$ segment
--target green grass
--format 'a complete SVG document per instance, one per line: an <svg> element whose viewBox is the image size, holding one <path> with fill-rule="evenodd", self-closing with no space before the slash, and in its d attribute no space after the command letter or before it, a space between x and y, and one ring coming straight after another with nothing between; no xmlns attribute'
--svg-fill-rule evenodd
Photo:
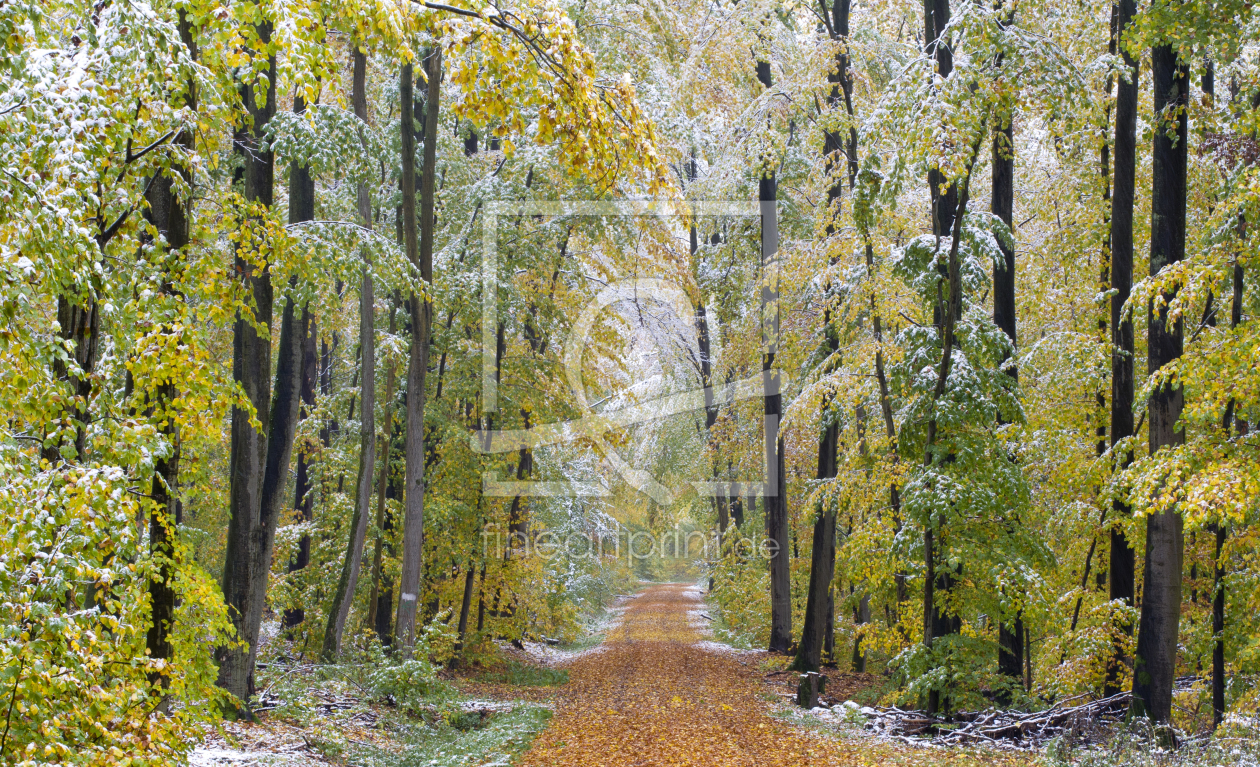
<svg viewBox="0 0 1260 767"><path fill-rule="evenodd" d="M550 710L538 706L522 705L510 711L496 714L478 726L470 728L447 726L436 728L412 722L400 724L394 733L395 741L402 747L395 752L357 744L347 750L348 763L368 767L427 767L432 764L447 767L472 767L476 765L497 766L510 764L513 757L526 750L537 734L543 730L551 716Z"/></svg>
<svg viewBox="0 0 1260 767"><path fill-rule="evenodd" d="M514 686L556 686L566 684L569 679L569 671L561 669L554 669L524 664L512 659L507 659L504 665L484 672L476 677L479 682L506 684Z"/></svg>

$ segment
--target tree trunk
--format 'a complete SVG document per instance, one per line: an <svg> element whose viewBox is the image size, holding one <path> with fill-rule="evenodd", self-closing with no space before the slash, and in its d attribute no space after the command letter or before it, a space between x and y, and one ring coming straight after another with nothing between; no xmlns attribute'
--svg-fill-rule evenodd
<svg viewBox="0 0 1260 767"><path fill-rule="evenodd" d="M314 318L307 316L304 322L306 329L302 339L302 361L299 385L300 417L304 419L315 410L315 383L318 372L317 344L318 332ZM294 164L290 166L290 224L314 220L314 181L307 167ZM294 507L301 511L304 522L313 520L313 495L309 477L310 465L309 451L298 448ZM309 533L300 538L298 553L288 569L291 573L308 566L311 543ZM287 629L304 622L305 611L301 606L285 611L281 625ZM301 96L294 96L294 112L304 112L304 102Z"/></svg>
<svg viewBox="0 0 1260 767"><path fill-rule="evenodd" d="M317 322L312 318L304 339L302 374L300 385L300 398L302 406L300 416L303 420L311 416L315 409L315 391L319 359ZM310 475L310 446L297 446L297 466L295 478L295 507L304 522L313 522L313 508L314 496ZM309 533L304 533L299 540L298 550L288 569L290 574L307 568L310 560L311 538ZM301 605L285 610L282 620L282 627L288 629L295 627L304 622L305 610Z"/></svg>
<svg viewBox="0 0 1260 767"><path fill-rule="evenodd" d="M802 672L816 671L820 668L823 650L832 619L831 586L835 565L835 512L832 503L819 508L814 528L809 588L800 644L793 668ZM840 173L842 159L847 159L848 180L851 188L855 181L857 166L857 129L851 127L847 150L838 133L829 130L824 133L823 158L829 177L826 235L835 235L840 217L844 175ZM832 110L844 106L849 116L853 116L848 50L850 3L846 0L835 0L830 21L830 36L841 46L836 54L835 70L827 75L831 86L828 101ZM828 412L831 398L827 396L822 409L823 427L819 442L816 477L820 480L832 479L837 475L838 420ZM831 312L828 306L824 311L824 335L828 354L835 355L839 348L839 338L831 326Z"/></svg>
<svg viewBox="0 0 1260 767"><path fill-rule="evenodd" d="M836 519L833 504L824 501L820 506L814 526L809 587L801 638L792 668L803 673L819 670L830 616L831 601L830 596L835 563L835 539ZM838 443L837 429L834 423L824 427L824 435L819 444L817 476L820 480L836 477Z"/></svg>
<svg viewBox="0 0 1260 767"><path fill-rule="evenodd" d="M318 333L315 320L304 310L303 319L304 331L301 342L298 388L299 411L298 416L303 418L315 409L315 379L318 372L315 356ZM315 193L314 181L307 167L294 164L290 166L289 223L294 224L314 220ZM295 481L295 508L301 510L304 521L313 520L313 499L309 478L310 463L307 451L299 449L297 471ZM310 535L302 535L297 558L289 568L291 572L304 568L309 563ZM289 627L297 625L305 619L304 609L299 607L285 612L282 618L282 626ZM302 96L294 96L294 113L301 113L306 110Z"/></svg>
<svg viewBox="0 0 1260 767"><path fill-rule="evenodd" d="M176 594L175 586L176 552L174 541L181 515L181 505L178 497L180 449L180 436L174 409L178 392L171 380L158 385L153 409L162 424L159 429L171 445L171 453L155 460L155 474L151 489L152 503L149 522L149 552L157 567L157 576L151 579L149 585L151 620L146 639L146 648L151 659L169 662L174 659L174 648L170 638L175 618ZM179 300L180 293L175 284L182 274L183 249L190 243L190 212L173 190L171 174L178 174L186 182L191 182L191 173L182 165L173 165L168 173L154 180L148 195L150 220L165 241L162 292ZM194 59L198 54L187 13L180 11L178 17L178 30L182 41ZM166 668L150 674L149 681L165 693L171 682ZM185 129L174 139L174 145L190 152L194 149L194 135ZM193 83L189 81L184 105L193 110L197 108ZM164 714L170 706L166 697L158 706ZM168 325L163 331L176 332Z"/></svg>
<svg viewBox="0 0 1260 767"><path fill-rule="evenodd" d="M1157 509L1147 517L1142 600L1136 656L1134 661L1133 712L1161 724L1170 722L1180 617L1182 580L1183 520L1175 507ZM1150 273L1154 277L1160 270L1183 259L1185 246L1187 159L1188 66L1179 61L1171 45L1152 49L1152 67L1155 112L1157 119L1152 157L1152 207ZM1184 443L1184 432L1178 425L1184 398L1178 383L1161 385L1148 400L1149 448L1152 456L1165 447ZM1170 327L1167 306L1160 307L1148 306L1148 369L1153 374L1182 355L1182 319L1177 318ZM1175 138L1168 137L1169 129L1175 130Z"/></svg>
<svg viewBox="0 0 1260 767"><path fill-rule="evenodd" d="M778 344L779 324L777 272L778 229L777 210L777 184L774 170L769 170L759 180L759 198L762 228L761 257L764 280L761 295L763 314L763 356L765 459L767 481L763 497L767 538L770 549L771 634L768 649L772 652L787 653L791 646L791 622L790 566L787 549L789 542L783 469L783 441L779 434L781 411L780 378L773 368ZM772 87L770 62L759 60L756 66L758 78L764 88Z"/></svg>
<svg viewBox="0 0 1260 767"><path fill-rule="evenodd" d="M1013 134L1013 113L1008 111L1003 117L1003 124L995 128L992 147L991 213L1001 220L1013 231L1014 153ZM994 324L1007 335L1013 348L1017 343L1017 322L1015 300L1015 250L999 240L998 244L1004 261L993 270ZM998 641L998 669L1000 674L1018 680L1022 676L1023 656L1023 628L1022 611L1017 610L1008 624L1005 615L999 620ZM1005 370L1014 381L1018 381L1018 371L1012 361Z"/></svg>
<svg viewBox="0 0 1260 767"><path fill-rule="evenodd" d="M1225 619L1225 562L1223 552L1227 536L1226 522L1222 520L1214 524L1215 544L1215 562L1213 582L1212 629L1214 638L1213 647L1211 695L1213 714L1213 728L1219 726L1225 714L1225 643L1224 639ZM1233 295L1231 315L1231 328L1236 328L1241 321L1244 280L1243 266L1236 263L1233 270ZM1231 400L1227 409L1223 424L1227 432L1233 426L1235 434L1239 437L1245 436L1249 425L1233 412L1235 403Z"/></svg>
<svg viewBox="0 0 1260 767"><path fill-rule="evenodd" d="M410 302L412 336L407 388L406 473L404 528L400 593L395 632L402 646L408 649L415 643L416 617L424 543L424 422L425 386L430 338L432 305L427 298L412 295ZM408 118L403 120L403 155L404 225L408 256L427 286L432 284L432 265L436 152L441 72L441 52L433 48L425 58L428 80L425 116L419 242L417 247L416 238L414 140ZM411 115L411 65L403 67L403 115Z"/></svg>
<svg viewBox="0 0 1260 767"><path fill-rule="evenodd" d="M391 363L387 369L384 407L383 411L384 421L380 447L381 463L377 491L376 527L379 532L375 539L371 577L371 590L367 623L377 631L382 644L389 644L389 629L382 631L378 624L381 615L388 616L392 609L391 600L386 599L382 605L382 568L384 552L384 537L392 528L392 514L387 517L385 504L390 472L390 456L394 430L393 412L395 391L395 366ZM396 303L391 301L389 317L389 332L391 337L397 332L396 317Z"/></svg>
<svg viewBox="0 0 1260 767"><path fill-rule="evenodd" d="M458 623L457 641L455 647L456 653L462 652L466 639L468 622L476 573L475 563L470 558L465 576L465 582Z"/></svg>
<svg viewBox="0 0 1260 767"><path fill-rule="evenodd" d="M966 194L960 201L958 184L950 183L940 169L934 166L929 169L928 180L931 201L933 234L939 239L954 232L948 261L941 279L948 282L948 298L942 290L941 298L934 307L933 319L943 340L943 354L935 391L936 398L944 393L950 367L955 319L955 303L959 302L961 282L958 276L957 251L960 226L955 225L965 212ZM945 613L937 603L937 590L947 594L953 584L953 575L947 567L940 566L938 549L944 547L944 530L928 525L924 532L925 577L924 582L924 644L930 648L936 638L953 633L956 619ZM925 50L936 59L937 74L944 80L952 74L952 52L947 41L939 38L950 20L949 0L924 0ZM931 463L935 458L937 423L933 420L928 423L927 447L924 461ZM943 699L938 690L929 692L926 709L931 716L941 708L948 709L948 699Z"/></svg>
<svg viewBox="0 0 1260 767"><path fill-rule="evenodd" d="M261 616L262 606L253 604L252 582L263 575L255 573L255 542L261 519L263 481L269 442L265 424L271 409L270 363L271 353L270 335L260 335L251 322L238 311L234 324L233 379L249 400L257 419L264 424L264 431L256 431L250 424L250 413L234 406L231 424L229 517L222 591L238 637L246 646L220 647L215 654L219 663L218 684L240 701L242 707L253 692L253 662L256 650L258 625L253 616ZM244 106L252 117L252 130L237 133L244 170L244 197L247 203L270 207L273 202L274 154L265 148L265 128L275 111L276 64L274 56L268 61L268 86L260 101L253 84L241 85ZM271 328L273 295L270 271L266 263L258 263L258 255L239 249L234 256L234 273L243 279L252 300L252 321L267 329ZM261 24L257 29L261 42L271 41L271 24ZM245 226L259 226L261 221L246 221ZM239 713L249 716L248 709L241 708Z"/></svg>
<svg viewBox="0 0 1260 767"><path fill-rule="evenodd" d="M375 412L374 283L365 251L360 290L360 457L356 484L355 503L346 554L324 637L321 655L327 660L340 654L343 634L358 582L371 504L376 441ZM356 115L365 125L367 121L366 72L366 55L355 42L353 53L352 103ZM370 194L366 183L360 181L357 191L358 212L364 229L372 229L372 211Z"/></svg>
<svg viewBox="0 0 1260 767"><path fill-rule="evenodd" d="M854 610L854 619L857 632L854 640L852 656L852 668L855 673L866 673L866 653L862 643L862 635L860 627L870 622L871 613L870 608L870 594L863 594Z"/></svg>
<svg viewBox="0 0 1260 767"><path fill-rule="evenodd" d="M1115 112L1111 222L1111 280L1112 392L1110 428L1112 448L1134 434L1134 334L1131 320L1121 313L1130 296L1133 270L1133 213L1135 190L1136 119L1139 64L1121 47L1129 77L1118 79ZM1131 607L1135 596L1135 553L1119 521L1132 517L1131 506L1117 498L1113 502L1108 571L1109 600ZM1123 636L1132 634L1132 624L1127 618L1120 623L1107 670L1103 694L1109 696L1119 692L1122 670L1128 663ZM1131 26L1135 9L1134 0L1117 0L1116 40ZM1133 460L1132 451L1125 451L1116 458L1116 469L1125 469Z"/></svg>

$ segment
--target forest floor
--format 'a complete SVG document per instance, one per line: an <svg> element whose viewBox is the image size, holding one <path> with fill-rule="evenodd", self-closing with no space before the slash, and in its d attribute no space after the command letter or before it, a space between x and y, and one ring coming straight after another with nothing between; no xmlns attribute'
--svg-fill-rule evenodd
<svg viewBox="0 0 1260 767"><path fill-rule="evenodd" d="M569 682L555 691L553 719L516 764L526 767L773 767L792 765L1011 765L1035 763L1034 755L962 750L949 752L897 745L860 735L843 736L822 726L797 727L783 715L783 674L765 673L764 653L737 651L707 640L700 629L704 606L699 588L682 584L662 584L648 587L630 602L621 622L610 631L599 652L588 653L564 664L570 675Z"/></svg>
<svg viewBox="0 0 1260 767"><path fill-rule="evenodd" d="M194 767L265 765L447 766L516 765L523 767L747 767L898 765L921 767L1011 767L1038 764L1041 754L970 749L918 747L882 740L817 708L812 715L792 705L794 674L782 670L787 659L760 651L738 650L711 640L702 589L688 584L654 584L613 606L602 643L590 642L567 651L527 643L525 652L504 646L497 664L441 673L456 695L446 702L479 720L474 726L434 728L356 693L354 685L330 685L326 682L295 683L287 697L308 697L307 706L281 705L252 724L230 724L193 753ZM873 675L833 673L825 700L834 704L858 697L877 680Z"/></svg>

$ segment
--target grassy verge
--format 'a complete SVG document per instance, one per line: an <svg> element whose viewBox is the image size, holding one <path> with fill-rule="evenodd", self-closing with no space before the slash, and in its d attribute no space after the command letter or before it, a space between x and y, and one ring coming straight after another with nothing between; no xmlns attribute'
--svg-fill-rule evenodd
<svg viewBox="0 0 1260 767"><path fill-rule="evenodd" d="M387 747L356 744L346 749L347 763L367 767L417 767L435 765L446 767L460 767L509 765L514 757L526 750L533 739L546 725L552 714L548 709L539 706L521 705L509 711L496 714L487 720L472 727L448 726L435 729L422 723L399 723L394 733L394 743Z"/></svg>
<svg viewBox="0 0 1260 767"><path fill-rule="evenodd" d="M556 669L522 663L514 659L508 658L501 664L484 671L476 677L477 681L515 686L556 686L566 684L569 678L569 671L562 669Z"/></svg>

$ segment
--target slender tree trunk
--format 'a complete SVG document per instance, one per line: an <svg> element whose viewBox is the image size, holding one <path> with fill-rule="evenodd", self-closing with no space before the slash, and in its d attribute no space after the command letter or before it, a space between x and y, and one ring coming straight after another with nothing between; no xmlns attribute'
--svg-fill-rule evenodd
<svg viewBox="0 0 1260 767"><path fill-rule="evenodd" d="M273 295L270 271L263 256L241 250L235 254L234 272L243 280L252 304L252 322L238 312L234 326L233 379L247 397L264 430L259 432L250 425L251 413L234 406L232 415L230 461L229 521L222 589L238 638L245 646L220 647L215 654L219 663L218 684L244 704L253 692L253 661L256 653L258 625L253 616L261 617L262 605L253 605L252 581L263 576L254 572L256 537L261 524L262 494L268 447L267 419L271 411L271 337L257 333L253 322L267 329L271 328ZM265 129L276 108L276 66L274 56L268 62L267 92L258 95L253 84L241 85L244 105L252 119L252 130L237 133L244 170L244 197L247 203L269 207L273 204L274 155L265 143ZM271 25L263 23L256 29L263 43L271 41ZM262 225L258 220L246 220L245 227ZM247 708L239 711L248 717Z"/></svg>
<svg viewBox="0 0 1260 767"><path fill-rule="evenodd" d="M315 410L315 384L318 373L317 343L318 335L317 324L312 316L304 312L305 331L302 337L302 360L299 385L300 417L305 418ZM294 164L290 166L290 224L314 220L314 181L307 167ZM294 507L302 512L303 521L313 521L313 496L309 475L311 463L308 450L298 448ZM300 540L296 559L290 564L289 571L294 572L305 568L309 564L310 550L310 535L305 533ZM292 628L305 620L305 610L300 606L286 611L282 618L282 627ZM294 111L301 113L305 108L302 97L294 96Z"/></svg>
<svg viewBox="0 0 1260 767"><path fill-rule="evenodd" d="M375 411L374 283L365 250L361 278L360 301L360 454L354 508L346 554L324 637L321 655L327 660L340 654L343 634L358 583L371 503L376 440ZM352 104L356 115L365 125L367 121L366 72L366 55L355 42L353 51ZM358 213L365 229L372 230L372 201L366 183L360 182L357 191Z"/></svg>
<svg viewBox="0 0 1260 767"><path fill-rule="evenodd" d="M1110 220L1111 186L1110 143L1104 138L1100 151L1100 176L1104 206L1104 220L1106 231L1101 246L1099 281L1100 291L1109 290L1111 279ZM1094 396L1097 408L1096 443L1096 454L1100 459L1105 456L1108 447L1107 434L1108 403L1105 391L1101 387ZM1080 581L1080 592L1074 606L1069 634L1076 631L1094 556L1097 550L1098 538L1097 532L1091 539ZM1098 343L1111 352L1109 312L1097 320ZM1114 56L1117 51L1117 29L1119 21L1119 8L1113 4L1111 11L1109 54ZM1104 130L1109 131L1113 105L1108 104L1105 111ZM1103 505L1098 528L1106 530L1107 507ZM1115 79L1109 75L1107 82L1107 91L1110 98ZM1100 587L1104 568L1100 561L1099 582ZM1060 662L1066 659L1066 645Z"/></svg>
<svg viewBox="0 0 1260 767"><path fill-rule="evenodd" d="M869 594L863 594L854 610L854 621L859 633L855 636L851 662L854 673L866 673L866 652L863 647L861 629L860 627L870 622L871 615Z"/></svg>
<svg viewBox="0 0 1260 767"><path fill-rule="evenodd" d="M1014 170L1013 111L1008 110L1002 117L1002 124L995 128L992 147L991 213L1004 222L1013 232ZM1017 323L1015 299L1015 251L1002 242L998 242L1004 262L995 267L993 273L994 324L1007 335L1013 348L1017 343ZM1022 611L1017 610L1008 624L1005 616L999 621L998 640L998 669L1001 674L1017 680L1022 676L1023 656L1023 624ZM1013 381L1018 382L1018 371L1013 362L1007 363L1006 371Z"/></svg>
<svg viewBox="0 0 1260 767"><path fill-rule="evenodd" d="M778 345L779 323L777 272L778 228L777 211L777 183L774 170L764 172L759 180L762 232L761 255L764 282L761 292L761 304L768 315L763 320L763 354L765 458L767 482L763 499L767 537L770 547L771 634L768 649L772 652L785 653L791 648L791 609L789 543L783 470L783 441L779 434L781 411L780 378L773 368ZM756 66L758 78L764 88L773 86L769 61L758 60Z"/></svg>
<svg viewBox="0 0 1260 767"><path fill-rule="evenodd" d="M1134 333L1131 319L1123 315L1123 307L1130 297L1133 269L1133 212L1135 192L1136 117L1139 64L1121 47L1128 73L1117 81L1111 220L1111 274L1112 398L1110 426L1112 447L1133 435L1134 367ZM1132 517L1131 507L1119 498L1113 501L1108 570L1109 600L1127 607L1133 606L1135 592L1135 554L1120 521ZM1108 663L1104 694L1109 696L1119 692L1123 670L1128 663L1125 646L1132 633L1132 623L1126 617L1115 628L1112 656ZM1131 26L1135 9L1134 0L1117 0L1116 40ZM1123 451L1116 460L1116 469L1126 468L1133 460L1132 451Z"/></svg>
<svg viewBox="0 0 1260 767"><path fill-rule="evenodd" d="M467 635L467 626L469 618L476 573L475 563L470 558L465 575L465 582L458 622L457 642L455 648L457 654L463 651Z"/></svg>
<svg viewBox="0 0 1260 767"><path fill-rule="evenodd" d="M315 395L319 359L317 322L312 318L304 339L302 374L300 385L301 415L303 420L311 416L315 409ZM313 522L314 493L310 477L311 460L310 455L313 446L297 446L297 466L295 478L295 507L304 522ZM306 569L310 560L311 538L309 533L304 533L299 540L297 552L288 569L290 574ZM282 620L282 627L288 629L298 626L305 621L305 610L301 605L285 610Z"/></svg>
<svg viewBox="0 0 1260 767"><path fill-rule="evenodd" d="M407 390L406 475L404 532L399 602L396 621L396 635L404 648L410 648L415 642L417 603L424 545L424 409L432 308L428 299L413 295L410 302L412 338ZM415 196L414 141L408 119L404 119L404 227L406 234L408 255L426 285L432 285L432 265L436 152L441 72L441 54L439 49L431 49L425 60L428 78L425 118L419 241L417 248L415 229ZM411 68L409 64L403 69L404 90L403 115L411 115Z"/></svg>
<svg viewBox="0 0 1260 767"><path fill-rule="evenodd" d="M179 495L180 434L174 409L178 391L168 379L159 385L155 394L154 410L163 425L159 429L171 445L171 452L155 460L155 473L151 493L152 504L149 521L150 555L157 563L157 576L149 581L151 620L146 639L146 648L150 658L171 663L174 658L174 648L170 638L175 618L176 594L175 586L176 552L174 541L181 514ZM162 292L180 301L180 294L176 284L182 274L183 251L190 242L190 212L183 201L173 191L173 174L178 174L186 184L192 181L190 170L181 164L173 164L170 172L154 180L148 195L150 220L165 241ZM194 59L198 54L191 23L186 13L181 10L178 20L178 30L182 41ZM170 683L169 672L164 668L149 675L149 682L166 693ZM174 145L190 153L194 150L193 132L184 130L174 139ZM197 108L194 84L189 81L184 99L185 106L193 110ZM159 707L165 713L170 705L165 696ZM177 332L167 324L164 333Z"/></svg>
<svg viewBox="0 0 1260 767"><path fill-rule="evenodd" d="M818 512L813 531L810 580L801 638L792 668L801 672L818 671L821 666L823 648L830 619L831 589L835 563L835 538L836 520L834 506L824 501ZM833 423L823 429L824 434L819 443L817 470L818 480L836 477L838 445L838 433Z"/></svg>
<svg viewBox="0 0 1260 767"><path fill-rule="evenodd" d="M1213 583L1212 628L1214 638L1213 647L1211 696L1213 713L1213 729L1223 721L1225 711L1225 641L1224 637L1226 596L1224 582L1225 572L1224 548L1227 538L1227 527L1223 520L1214 524L1215 548L1215 562ZM1236 263L1233 270L1233 295L1231 315L1231 328L1235 328L1241 322L1244 280L1243 266ZM1238 438L1246 435L1249 425L1234 412L1234 403L1231 399L1223 423L1227 434L1232 425Z"/></svg>
<svg viewBox="0 0 1260 767"><path fill-rule="evenodd" d="M315 382L318 372L315 356L318 333L315 318L304 308L302 321L303 330L298 351L301 360L298 370L298 417L303 418L315 409ZM314 220L315 194L314 180L308 167L292 164L290 168L289 211L289 224ZM301 510L304 521L312 521L314 498L309 478L310 462L308 450L298 449L294 507ZM290 572L305 568L309 562L310 548L310 535L302 535L296 560L290 563ZM305 618L304 608L288 609L282 617L282 626L291 627L300 624ZM294 112L299 113L306 111L302 96L294 96ZM282 384L278 377L277 388Z"/></svg>
<svg viewBox="0 0 1260 767"><path fill-rule="evenodd" d="M833 620L831 586L835 565L835 534L836 520L834 506L829 503L819 508L814 527L809 588L801 638L793 668L801 672L818 671L821 665L823 649ZM854 185L857 166L857 128L851 128L847 148L838 132L826 131L824 135L823 158L829 177L826 233L829 237L837 233L845 174L840 171L846 167L850 187ZM831 86L828 101L832 109L843 107L853 116L848 50L850 3L846 0L837 0L833 3L830 31L832 39L841 46L836 54L835 70L827 75ZM824 399L822 433L819 441L816 477L821 481L836 477L839 434L838 420L830 411L831 397ZM835 355L839 348L839 339L831 324L830 306L824 308L824 335L828 355Z"/></svg>
<svg viewBox="0 0 1260 767"><path fill-rule="evenodd" d="M1170 722L1181 607L1183 538L1183 519L1175 507L1160 508L1147 517L1142 601L1135 661L1132 711L1162 724ZM1170 45L1152 49L1152 68L1156 125L1152 158L1152 222L1150 276L1183 259L1185 247L1188 121L1185 110L1188 104L1189 70ZM1184 432L1178 425L1184 399L1180 383L1160 385L1148 400L1149 448L1152 456L1162 448L1184 443ZM1181 318L1169 322L1168 309L1152 304L1148 309L1148 368L1152 375L1181 356L1183 343ZM1171 301L1172 294L1161 297Z"/></svg>
<svg viewBox="0 0 1260 767"><path fill-rule="evenodd" d="M379 532L375 539L372 565L368 625L377 628L381 642L387 645L389 632L380 630L378 624L381 614L388 616L392 607L389 600L382 601L382 568L384 552L384 537L392 527L392 515L387 519L385 502L390 472L390 456L394 430L393 413L395 390L395 367L392 363L387 367L384 407L384 421L380 447L381 461L377 490L376 528ZM397 332L396 317L396 302L391 301L389 317L389 332L391 337Z"/></svg>
<svg viewBox="0 0 1260 767"><path fill-rule="evenodd" d="M697 281L697 300L695 314L698 354L698 371L705 398L705 436L712 458L712 475L716 483L721 476L720 459L712 431L718 416L718 410L713 389L711 344L708 313ZM729 497L716 493L713 497L714 509L718 520L719 540L723 540L729 523L728 508ZM699 246L698 230L693 219L689 231L689 244L693 272L698 274L700 265L697 261ZM694 182L699 174L694 149L687 165L688 182Z"/></svg>
<svg viewBox="0 0 1260 767"><path fill-rule="evenodd" d="M934 396L939 397L944 393L950 368L956 312L955 304L961 301L961 282L958 277L957 253L961 220L965 210L966 194L960 200L958 185L950 182L938 167L931 167L927 176L931 200L933 234L939 239L953 233L949 258L941 277L941 289L948 283L948 293L938 289L939 299L934 307L933 319L943 340L943 354ZM943 528L929 525L924 530L925 577L924 582L924 644L931 649L935 639L953 633L956 619L944 612L938 602L937 591L947 594L952 587L954 574L949 567L942 567L940 562L945 534ZM946 80L952 72L952 51L947 41L940 37L950 18L949 0L924 0L925 45L928 53L935 57L938 77ZM927 447L924 462L936 461L937 422L933 420L928 423ZM938 690L929 692L926 708L931 716L942 708L948 709L948 699L943 699Z"/></svg>

